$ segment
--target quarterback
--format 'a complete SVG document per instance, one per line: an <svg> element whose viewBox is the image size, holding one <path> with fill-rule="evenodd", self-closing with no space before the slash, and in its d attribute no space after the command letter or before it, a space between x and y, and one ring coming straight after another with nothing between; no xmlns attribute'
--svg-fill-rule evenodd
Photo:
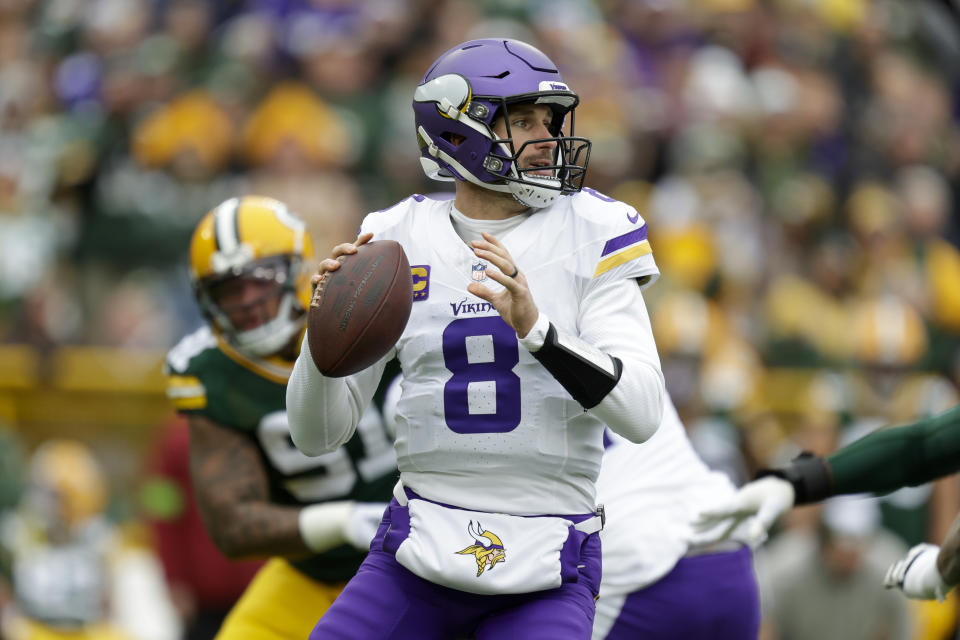
<svg viewBox="0 0 960 640"><path fill-rule="evenodd" d="M352 437L319 457L307 457L291 444L285 407L285 386L303 338L313 247L303 222L288 211L284 204L266 197L249 196L227 200L205 215L195 229L190 246L191 275L197 299L209 325L184 338L166 357L167 394L177 409L188 416L190 432L190 467L197 504L212 539L227 557L271 556L226 619L217 638L269 639L304 638L359 565L379 522L397 475L395 455L377 410L364 410Z"/></svg>
<svg viewBox="0 0 960 640"><path fill-rule="evenodd" d="M291 433L298 448L311 455L331 451L351 437L389 358L398 357L404 375L397 411L396 449L401 478L363 566L313 630L312 638L571 638L590 639L601 570L599 533L605 516L596 504L595 485L603 452L604 425L631 442L647 441L661 423L666 391L641 289L658 277L644 221L633 208L582 186L591 143L574 135L573 123L578 97L563 81L552 61L534 47L512 39L468 41L447 51L431 66L414 93L413 105L422 166L431 178L456 182L454 201L435 201L416 194L389 209L366 216L357 241L340 245L320 265L318 279L339 267L338 259L372 238L395 240L403 246L414 274L414 303L409 323L394 349L378 364L347 378L322 377L304 346L286 390Z"/></svg>

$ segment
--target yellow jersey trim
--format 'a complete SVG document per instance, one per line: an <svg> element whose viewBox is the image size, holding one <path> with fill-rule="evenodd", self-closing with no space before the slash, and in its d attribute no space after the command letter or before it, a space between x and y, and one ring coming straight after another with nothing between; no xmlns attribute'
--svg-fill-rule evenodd
<svg viewBox="0 0 960 640"><path fill-rule="evenodd" d="M200 379L194 376L178 375L169 375L167 378L167 386L172 389L179 390L184 388L202 386Z"/></svg>
<svg viewBox="0 0 960 640"><path fill-rule="evenodd" d="M634 259L651 253L652 249L648 240L644 240L625 250L601 260L597 265L595 272L592 276L595 278L620 265Z"/></svg>
<svg viewBox="0 0 960 640"><path fill-rule="evenodd" d="M180 410L198 410L206 408L207 404L207 398L205 394L201 396L170 398L175 409Z"/></svg>
<svg viewBox="0 0 960 640"><path fill-rule="evenodd" d="M264 359L253 359L238 351L222 338L218 336L218 348L229 358L241 366L264 378L279 384L286 384L292 372L293 363L276 356Z"/></svg>
<svg viewBox="0 0 960 640"><path fill-rule="evenodd" d="M199 378L192 376L170 375L167 379L166 395L178 410L192 410L205 408L207 403L205 388Z"/></svg>

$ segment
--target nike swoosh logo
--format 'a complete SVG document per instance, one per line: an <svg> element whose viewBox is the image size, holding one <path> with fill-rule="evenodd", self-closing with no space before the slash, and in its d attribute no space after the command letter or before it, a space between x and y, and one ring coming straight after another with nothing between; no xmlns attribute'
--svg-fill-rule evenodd
<svg viewBox="0 0 960 640"><path fill-rule="evenodd" d="M639 217L639 216L638 212L631 216L628 212L627 217L630 222L634 224L638 221Z"/></svg>

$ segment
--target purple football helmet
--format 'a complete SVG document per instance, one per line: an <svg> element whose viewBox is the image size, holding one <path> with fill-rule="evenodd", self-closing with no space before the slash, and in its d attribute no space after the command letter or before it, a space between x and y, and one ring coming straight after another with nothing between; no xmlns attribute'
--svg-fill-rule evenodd
<svg viewBox="0 0 960 640"><path fill-rule="evenodd" d="M438 180L465 180L488 189L512 194L520 203L537 208L549 206L562 194L578 192L582 188L591 147L589 140L573 136L573 112L580 99L563 81L554 63L543 53L529 44L514 39L479 39L460 44L441 55L424 76L414 95L413 105L422 166L428 177ZM531 103L546 105L552 110L553 117L548 129L553 137L528 141L520 148L514 148L507 115L510 104ZM551 167L518 167L517 159L527 145L546 141L555 142L554 161ZM491 127L498 116L505 117L507 138L499 138ZM545 169L552 170L553 176L542 175Z"/></svg>

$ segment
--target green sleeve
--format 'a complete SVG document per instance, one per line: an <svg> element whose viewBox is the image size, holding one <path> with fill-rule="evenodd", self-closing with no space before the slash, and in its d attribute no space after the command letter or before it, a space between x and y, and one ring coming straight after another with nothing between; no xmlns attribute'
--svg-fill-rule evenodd
<svg viewBox="0 0 960 640"><path fill-rule="evenodd" d="M834 494L845 494L865 492L885 493L906 486L915 486L960 470L960 405L944 413L906 425L881 430L858 440L828 456L827 461L832 473Z"/></svg>

